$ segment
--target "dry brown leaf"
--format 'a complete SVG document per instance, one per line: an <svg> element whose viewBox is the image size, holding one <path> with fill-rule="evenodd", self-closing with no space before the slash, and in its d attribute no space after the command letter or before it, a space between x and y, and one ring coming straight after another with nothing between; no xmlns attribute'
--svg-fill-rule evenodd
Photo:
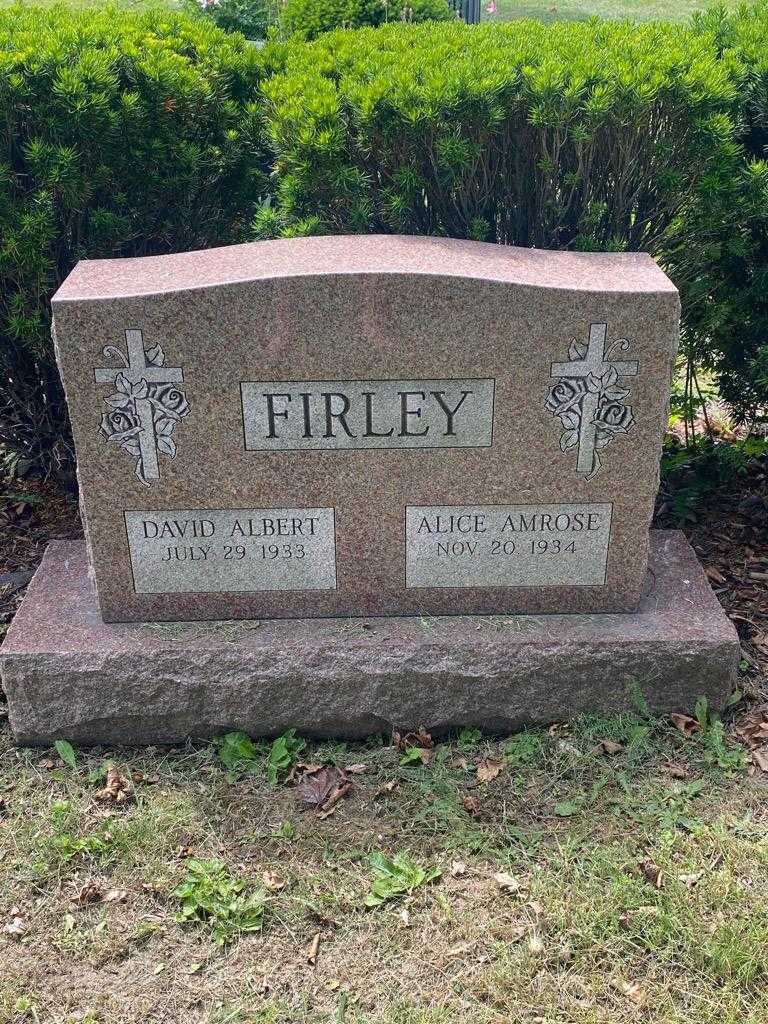
<svg viewBox="0 0 768 1024"><path fill-rule="evenodd" d="M726 579L715 566L705 567L706 576L713 582L720 584L726 584Z"/></svg>
<svg viewBox="0 0 768 1024"><path fill-rule="evenodd" d="M416 734L416 744L409 743L406 745L417 745L429 749L434 748L435 742L430 733L426 731L423 727L420 727Z"/></svg>
<svg viewBox="0 0 768 1024"><path fill-rule="evenodd" d="M102 901L103 895L103 891L100 885L94 881L88 881L80 890L75 898L75 902L81 905L85 905Z"/></svg>
<svg viewBox="0 0 768 1024"><path fill-rule="evenodd" d="M345 771L333 765L326 765L310 772L305 772L299 780L296 790L297 798L304 809L315 809L326 813L330 811L338 801L349 793L352 787L352 783Z"/></svg>
<svg viewBox="0 0 768 1024"><path fill-rule="evenodd" d="M528 908L538 917L542 916L544 912L544 908L541 902L537 901L532 901L527 904Z"/></svg>
<svg viewBox="0 0 768 1024"><path fill-rule="evenodd" d="M568 723L553 723L548 729L548 734L554 738L561 738L570 735L570 728Z"/></svg>
<svg viewBox="0 0 768 1024"><path fill-rule="evenodd" d="M495 882L500 889L506 892L516 892L521 888L521 884L518 879L509 873L505 872L500 872L493 875Z"/></svg>
<svg viewBox="0 0 768 1024"><path fill-rule="evenodd" d="M648 997L647 993L638 982L625 982L621 984L621 990L625 996L638 1006L644 1005L647 1001Z"/></svg>
<svg viewBox="0 0 768 1024"><path fill-rule="evenodd" d="M657 889L661 889L664 881L662 868L647 858L639 863L639 870L648 883L652 885Z"/></svg>
<svg viewBox="0 0 768 1024"><path fill-rule="evenodd" d="M345 770L349 774L361 774L368 770L368 765L364 763L354 763L356 764L348 765Z"/></svg>
<svg viewBox="0 0 768 1024"><path fill-rule="evenodd" d="M133 791L129 782L114 765L110 765L107 770L106 782L105 787L95 794L95 798L98 802L105 803L125 804L131 802L134 798Z"/></svg>
<svg viewBox="0 0 768 1024"><path fill-rule="evenodd" d="M610 756L616 756L624 750L623 744L609 739L601 739L593 749L593 753L603 753Z"/></svg>
<svg viewBox="0 0 768 1024"><path fill-rule="evenodd" d="M472 944L468 942L462 942L464 943L459 943L449 948L446 955L453 957L460 956L464 956L470 952L472 948Z"/></svg>
<svg viewBox="0 0 768 1024"><path fill-rule="evenodd" d="M397 784L397 780L391 780L381 785L380 785L374 793L372 799L376 800L393 791Z"/></svg>
<svg viewBox="0 0 768 1024"><path fill-rule="evenodd" d="M751 761L762 773L768 773L768 747L764 747L762 748L753 750L751 754Z"/></svg>
<svg viewBox="0 0 768 1024"><path fill-rule="evenodd" d="M687 779L690 770L688 765L682 763L669 761L664 765L665 769L671 778L680 780Z"/></svg>
<svg viewBox="0 0 768 1024"><path fill-rule="evenodd" d="M352 781L346 780L343 784L337 787L323 806L322 811L323 815L329 814L332 809L334 809L340 800L348 795L353 786Z"/></svg>
<svg viewBox="0 0 768 1024"><path fill-rule="evenodd" d="M478 762L477 767L477 780L478 784L489 783L498 777L504 766L504 762L487 758Z"/></svg>
<svg viewBox="0 0 768 1024"><path fill-rule="evenodd" d="M478 816L481 812L481 803L478 797L467 795L462 798L462 806L467 813L473 816Z"/></svg>
<svg viewBox="0 0 768 1024"><path fill-rule="evenodd" d="M121 889L111 889L106 892L103 897L103 903L124 902L127 898L128 894L127 890Z"/></svg>
<svg viewBox="0 0 768 1024"><path fill-rule="evenodd" d="M755 749L768 743L768 711L762 709L745 716L736 729L737 733L750 750Z"/></svg>
<svg viewBox="0 0 768 1024"><path fill-rule="evenodd" d="M465 874L466 870L466 863L458 861L452 861L450 868L450 873L452 877L457 877Z"/></svg>
<svg viewBox="0 0 768 1024"><path fill-rule="evenodd" d="M19 942L28 929L25 922L18 912L18 908L12 908L10 918L3 927L2 931L11 938Z"/></svg>
<svg viewBox="0 0 768 1024"><path fill-rule="evenodd" d="M421 726L417 731L413 731L403 734L394 730L392 737L393 745L400 751L404 753L408 748L419 748L427 750L431 750L435 747L435 742L429 733Z"/></svg>
<svg viewBox="0 0 768 1024"><path fill-rule="evenodd" d="M271 891L279 891L285 888L286 884L285 880L275 872L271 870L265 870L262 875L262 880L266 888Z"/></svg>
<svg viewBox="0 0 768 1024"><path fill-rule="evenodd" d="M318 763L312 763L296 762L292 767L285 780L286 785L294 783L296 779L319 772L324 766Z"/></svg>
<svg viewBox="0 0 768 1024"><path fill-rule="evenodd" d="M321 936L321 932L317 932L313 937L307 953L307 960L310 965L315 965L318 955Z"/></svg>
<svg viewBox="0 0 768 1024"><path fill-rule="evenodd" d="M697 871L699 872L678 874L678 879L686 888L691 889L697 884L704 875L704 871Z"/></svg>
<svg viewBox="0 0 768 1024"><path fill-rule="evenodd" d="M701 726L697 719L685 714L677 713L673 713L670 717L673 724L685 737L689 737L700 730Z"/></svg>

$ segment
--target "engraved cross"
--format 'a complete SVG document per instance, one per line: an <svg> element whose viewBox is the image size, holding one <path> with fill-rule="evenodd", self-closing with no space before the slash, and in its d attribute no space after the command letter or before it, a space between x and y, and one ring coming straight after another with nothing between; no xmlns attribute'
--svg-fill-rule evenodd
<svg viewBox="0 0 768 1024"><path fill-rule="evenodd" d="M610 350L606 353L607 324L590 324L589 342L584 358L569 362L560 362L551 364L551 376L555 378L599 378L612 367L619 376L632 376L638 374L638 361L609 361ZM596 429L595 419L599 405L599 390L595 391L587 390L584 394L580 421L577 472L586 476L592 473L595 453Z"/></svg>
<svg viewBox="0 0 768 1024"><path fill-rule="evenodd" d="M95 383L114 383L120 374L132 385L160 383L183 383L183 369L175 367L157 366L147 362L147 355L144 348L142 331L128 328L125 332L128 358L118 349L113 346L105 346L104 355L112 354L117 356L124 365L120 368L95 368ZM156 480L160 479L157 451L157 441L153 419L153 405L147 397L136 397L135 402L136 411L141 429L138 435L144 477L148 480Z"/></svg>

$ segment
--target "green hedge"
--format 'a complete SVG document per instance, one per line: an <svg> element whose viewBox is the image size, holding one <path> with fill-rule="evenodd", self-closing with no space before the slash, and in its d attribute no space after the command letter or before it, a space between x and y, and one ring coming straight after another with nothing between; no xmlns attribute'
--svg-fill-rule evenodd
<svg viewBox="0 0 768 1024"><path fill-rule="evenodd" d="M114 10L76 12L62 8L47 10L17 6L0 11L0 438L8 454L56 467L71 467L65 409L50 342L49 298L77 260L84 257L132 256L203 247L242 238L261 190L265 165L260 142L257 97L260 69L257 52L240 37L227 35L204 21L161 12L140 15Z"/></svg>
<svg viewBox="0 0 768 1024"><path fill-rule="evenodd" d="M694 197L666 243L663 256L682 293L683 307L682 335L691 370L697 365L713 371L721 394L741 421L754 421L768 406L768 162L768 3L763 2L730 14L719 8L695 19L696 30L713 38L717 51L727 59L736 60L740 68L739 106L735 116L739 124L739 144L729 148L702 179ZM699 401L697 377L689 372L687 404L692 413Z"/></svg>
<svg viewBox="0 0 768 1024"><path fill-rule="evenodd" d="M735 61L718 55L709 36L676 26L606 22L543 24L529 21L471 27L456 23L329 33L311 44L271 54L275 73L264 82L268 137L279 171L276 201L257 218L257 234L391 231L467 237L526 246L657 250L661 237L733 134L732 111L737 98Z"/></svg>
<svg viewBox="0 0 768 1024"><path fill-rule="evenodd" d="M465 26L454 22L333 31L312 42L272 43L261 51L199 19L171 13L81 12L18 7L0 12L0 441L6 453L47 467L69 464L66 415L49 339L49 298L78 258L177 251L255 237L331 232L399 232L453 236L553 248L651 249L670 271L684 298L684 341L689 358L714 370L726 396L746 419L768 401L768 204L768 0L750 10L708 13L689 27L608 22Z"/></svg>

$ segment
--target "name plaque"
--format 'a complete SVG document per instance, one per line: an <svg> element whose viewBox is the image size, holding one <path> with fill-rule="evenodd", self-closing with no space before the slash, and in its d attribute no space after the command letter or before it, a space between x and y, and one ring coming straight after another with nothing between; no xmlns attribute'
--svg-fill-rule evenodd
<svg viewBox="0 0 768 1024"><path fill-rule="evenodd" d="M492 443L495 379L419 379L415 380L297 381L249 381L241 383L245 448L251 451L459 448L490 447Z"/></svg>
<svg viewBox="0 0 768 1024"><path fill-rule="evenodd" d="M569 504L450 506L407 506L405 519L406 539L406 588L488 587L601 586L605 584L612 511L612 503Z"/></svg>
<svg viewBox="0 0 768 1024"><path fill-rule="evenodd" d="M124 513L135 591L139 594L332 590L336 588L334 508L280 508L276 509L208 509L145 511L130 510Z"/></svg>

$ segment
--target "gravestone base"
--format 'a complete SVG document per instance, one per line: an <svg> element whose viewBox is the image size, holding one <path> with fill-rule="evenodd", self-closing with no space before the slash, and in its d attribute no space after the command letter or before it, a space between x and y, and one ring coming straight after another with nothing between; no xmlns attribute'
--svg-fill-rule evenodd
<svg viewBox="0 0 768 1024"><path fill-rule="evenodd" d="M435 735L467 725L504 733L529 724L560 721L585 711L615 712L632 706L633 694L640 692L654 712L689 711L700 694L714 707L722 706L734 681L740 648L735 630L718 603L690 546L679 531L652 531L647 592L635 614L376 618L107 624L100 618L83 542L52 542L0 651L0 664L14 738L19 744L45 745L60 737L82 744L172 744L188 738L207 739L238 728L252 735L275 735L291 727L308 736L353 736L424 727Z"/></svg>

